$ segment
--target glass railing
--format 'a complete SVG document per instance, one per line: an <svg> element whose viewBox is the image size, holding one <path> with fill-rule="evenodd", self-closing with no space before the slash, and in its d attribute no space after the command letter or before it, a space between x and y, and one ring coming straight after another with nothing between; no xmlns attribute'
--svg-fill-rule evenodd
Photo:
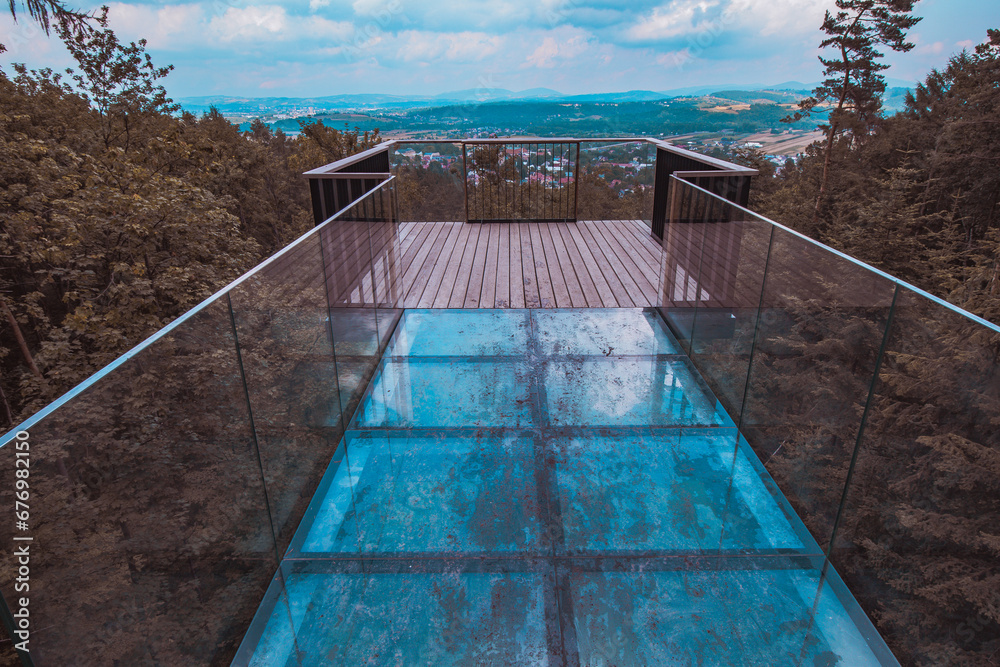
<svg viewBox="0 0 1000 667"><path fill-rule="evenodd" d="M225 664L231 659L343 434L345 419L360 399L398 314L394 307L398 279L392 267L398 241L392 178L177 320L0 439L0 500L13 511L18 500L24 519L0 522L0 551L5 625L16 644L19 629L28 626L28 659L35 664Z"/></svg>
<svg viewBox="0 0 1000 667"><path fill-rule="evenodd" d="M900 661L905 664L987 664L1000 653L1000 628L997 556L1000 551L1000 488L996 483L1000 462L1000 328L858 261L674 177L670 222L665 235L660 289L661 311L695 366L723 404L767 470Z"/></svg>
<svg viewBox="0 0 1000 667"><path fill-rule="evenodd" d="M435 141L431 142L396 142L388 149L391 169L397 180L400 220L406 222L458 222L466 220L465 182L465 169L462 143Z"/></svg>

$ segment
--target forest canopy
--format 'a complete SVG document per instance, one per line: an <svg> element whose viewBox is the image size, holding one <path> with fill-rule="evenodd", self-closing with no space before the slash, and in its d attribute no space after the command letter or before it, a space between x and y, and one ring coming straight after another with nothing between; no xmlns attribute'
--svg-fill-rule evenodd
<svg viewBox="0 0 1000 667"><path fill-rule="evenodd" d="M897 276L993 322L1000 322L1000 83L1000 30L990 29L985 43L952 57L945 69L932 71L906 98L905 110L889 117L879 114L863 118L863 128L837 133L828 154L824 144L813 144L802 159L786 163L777 173L759 152L744 152L734 158L763 170L753 189L751 209ZM824 196L819 200L828 156L829 174Z"/></svg>
<svg viewBox="0 0 1000 667"><path fill-rule="evenodd" d="M306 230L312 224L307 189L299 176L303 170L349 155L380 140L378 136L309 125L294 139L257 122L244 133L213 110L200 117L178 111L159 82L172 68L154 66L143 42L122 44L107 26L105 9L88 31L59 22L55 27L78 64L66 74L14 65L11 74L0 70L0 312L0 420L6 427L33 413Z"/></svg>

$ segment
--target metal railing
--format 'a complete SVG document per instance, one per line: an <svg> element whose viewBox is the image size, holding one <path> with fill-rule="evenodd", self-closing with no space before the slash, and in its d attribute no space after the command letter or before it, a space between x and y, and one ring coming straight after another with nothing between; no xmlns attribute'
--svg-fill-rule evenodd
<svg viewBox="0 0 1000 667"><path fill-rule="evenodd" d="M460 215L465 222L574 222L578 220L581 195L603 181L586 179L587 169L581 156L582 145L635 144L654 151L653 161L633 164L654 169L652 209L648 218L652 235L662 239L668 209L670 176L677 176L739 205L747 205L752 178L758 171L683 149L657 139L644 137L568 138L511 137L505 138L450 140L391 140L353 156L304 173L309 180L315 221L319 223L342 204L376 186L378 180L394 170L391 155L399 155L406 146L439 146L444 153L419 154L423 160L418 168L435 171L438 180L430 186L406 188L404 174L396 171L401 180L401 211L411 210L408 198L428 199L426 208L446 212L443 222Z"/></svg>
<svg viewBox="0 0 1000 667"><path fill-rule="evenodd" d="M578 167L580 155L580 142L575 140L548 139L530 143L499 140L463 141L463 165L466 176L466 218L468 222L575 222L577 218L578 186Z"/></svg>

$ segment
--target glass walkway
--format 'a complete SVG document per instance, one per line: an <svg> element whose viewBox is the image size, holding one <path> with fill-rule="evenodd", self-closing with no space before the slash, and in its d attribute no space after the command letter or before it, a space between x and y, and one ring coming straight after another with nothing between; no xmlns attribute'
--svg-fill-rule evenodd
<svg viewBox="0 0 1000 667"><path fill-rule="evenodd" d="M898 664L831 566L823 571L824 555L652 308L555 310L404 310L391 340L233 663L285 666L296 665L824 665Z"/></svg>

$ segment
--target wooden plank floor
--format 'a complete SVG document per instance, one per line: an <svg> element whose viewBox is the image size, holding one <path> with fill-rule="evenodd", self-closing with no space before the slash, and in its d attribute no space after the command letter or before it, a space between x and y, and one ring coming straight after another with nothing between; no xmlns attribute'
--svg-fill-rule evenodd
<svg viewBox="0 0 1000 667"><path fill-rule="evenodd" d="M400 306L407 308L497 308L643 307L655 304L661 253L660 247L641 221L584 221L576 223L401 223L396 264Z"/></svg>

